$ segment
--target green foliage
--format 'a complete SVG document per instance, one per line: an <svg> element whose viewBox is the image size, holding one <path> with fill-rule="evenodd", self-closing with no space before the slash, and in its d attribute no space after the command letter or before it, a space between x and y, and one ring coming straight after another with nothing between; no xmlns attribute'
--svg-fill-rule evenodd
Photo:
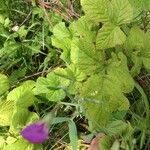
<svg viewBox="0 0 150 150"><path fill-rule="evenodd" d="M105 127L109 120L112 118L111 113L118 110L118 111L127 110L129 107L129 103L125 96L123 94L119 85L119 82L118 82L111 76L106 75L108 76L93 75L95 76L91 76L83 86L81 93L81 96L85 99L83 103L83 104L85 108L86 116L92 123L90 129L92 130L96 129L100 127ZM94 111L93 109L94 107Z"/></svg>
<svg viewBox="0 0 150 150"><path fill-rule="evenodd" d="M125 41L126 37L122 31L121 31L119 27L109 23L107 24L106 25L102 27L103 28L99 30L96 43L98 45L95 45L101 49L109 48L111 47L115 47L116 45L120 45Z"/></svg>
<svg viewBox="0 0 150 150"><path fill-rule="evenodd" d="M8 91L9 87L9 81L7 77L8 76L3 75L5 74L0 74L0 96L6 92Z"/></svg>
<svg viewBox="0 0 150 150"><path fill-rule="evenodd" d="M69 135L71 143L72 149L73 150L77 150L78 145L77 141L78 143L77 131L75 123L72 121L70 121L69 124Z"/></svg>
<svg viewBox="0 0 150 150"><path fill-rule="evenodd" d="M9 149L14 150L19 150L21 148L23 150L33 150L34 145L31 144L27 142L22 139L19 139L10 145L5 146L4 149L5 150L11 150Z"/></svg>
<svg viewBox="0 0 150 150"><path fill-rule="evenodd" d="M150 9L150 2L146 0L81 0L81 7L79 3L74 10L73 6L80 2L66 1L60 1L56 3L49 1L50 5L46 5L47 9L41 7L39 3L32 4L24 1L13 1L5 2L1 0L2 5L0 9L0 86L0 149L5 150L15 150L19 149L28 150L41 150L46 148L39 145L33 145L23 139L19 136L22 128L31 123L36 121L42 116L52 109L54 105L60 105L61 110L57 110L58 117L54 118L52 123L54 131L58 130L57 125L55 129L55 124L63 123L68 125L70 142L73 150L77 150L78 144L78 134L75 120L82 115L85 119L83 124L88 124L88 128L85 132L90 131L93 135L102 132L106 135L100 139L99 147L103 150L108 150L144 148L144 143L149 135L149 124L150 116L149 101L144 91L136 81L143 69L150 71L150 32L148 16ZM79 8L82 13L79 19L79 15L74 11ZM47 149L52 142L48 140ZM133 141L136 135L136 146ZM51 140L56 138L49 138ZM54 143L53 149L56 144Z"/></svg>
<svg viewBox="0 0 150 150"><path fill-rule="evenodd" d="M129 35L125 43L125 47L127 51L127 55L129 55L129 56L133 62L135 66L134 67L131 71L133 74L137 74L141 68L143 64L146 69L149 70L150 70L150 54L149 49L150 45L148 41L150 40L150 32L144 33L144 31L143 31L137 27L133 27L131 30Z"/></svg>
<svg viewBox="0 0 150 150"><path fill-rule="evenodd" d="M9 126L10 124L10 119L12 116L12 114L14 106L14 102L12 101L1 101L0 104L0 117L1 123L0 121L0 126Z"/></svg>
<svg viewBox="0 0 150 150"><path fill-rule="evenodd" d="M64 90L67 85L68 85L69 81L65 80L67 81L61 79L61 78L53 73L49 73L47 76L47 78L42 77L38 78L36 85L35 94L46 94L46 98L50 100L51 101L59 101L65 98L66 95Z"/></svg>

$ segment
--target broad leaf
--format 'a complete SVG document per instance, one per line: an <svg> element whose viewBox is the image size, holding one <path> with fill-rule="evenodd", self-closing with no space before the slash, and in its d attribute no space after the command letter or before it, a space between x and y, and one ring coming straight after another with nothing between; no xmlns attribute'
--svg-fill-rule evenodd
<svg viewBox="0 0 150 150"><path fill-rule="evenodd" d="M20 132L21 129L26 125L33 122L37 121L39 118L37 114L33 112L28 111L28 109L24 108L18 109L20 108L16 108L13 114L12 115L10 130L10 132L12 132L16 133Z"/></svg>
<svg viewBox="0 0 150 150"><path fill-rule="evenodd" d="M0 74L0 95L4 94L6 91L7 93L7 91L9 88L9 81L7 77L8 76L3 75L5 74Z"/></svg>
<svg viewBox="0 0 150 150"><path fill-rule="evenodd" d="M17 141L4 147L4 149L2 150L33 150L34 146L35 145L31 144L23 139L21 138L20 137Z"/></svg>
<svg viewBox="0 0 150 150"><path fill-rule="evenodd" d="M125 43L125 46L127 53L132 60L135 65L138 63L136 61L142 62L144 66L147 70L150 70L150 42L149 43L150 39L150 32L144 33L144 31L143 31L137 27L133 27L131 30L129 35ZM141 66L140 63L139 65Z"/></svg>
<svg viewBox="0 0 150 150"><path fill-rule="evenodd" d="M126 56L122 53L120 52L118 55L118 56L114 54L112 54L112 59L109 60L109 64L106 70L107 70L107 73L115 78L117 79L115 80L118 80L122 91L125 93L128 93L132 91L134 87L134 81L133 79L129 73L129 71L127 65L127 60Z"/></svg>
<svg viewBox="0 0 150 150"><path fill-rule="evenodd" d="M98 31L97 40L96 38L96 43L97 49L104 49L114 47L117 45L119 45L123 44L126 39L126 37L122 30L119 27L109 23L105 25Z"/></svg>
<svg viewBox="0 0 150 150"><path fill-rule="evenodd" d="M108 8L109 0L93 0L95 1L91 0L81 0L81 4L85 13L87 18L90 20L92 20L92 21L97 23L102 22L108 22L109 20L109 15Z"/></svg>
<svg viewBox="0 0 150 150"><path fill-rule="evenodd" d="M45 94L47 99L49 99L51 101L59 101L65 98L66 94L64 90L69 85L69 81L64 79L64 80L60 77L54 73L49 73L47 76L47 78L41 77L39 77L36 83L35 95L36 94Z"/></svg>
<svg viewBox="0 0 150 150"><path fill-rule="evenodd" d="M71 34L70 32L65 25L65 24L66 23L62 22L58 24L54 27L53 32L54 36L52 38L52 45L58 48L60 48L63 50L63 54L62 52L61 57L66 63L70 63L70 58L71 42Z"/></svg>
<svg viewBox="0 0 150 150"><path fill-rule="evenodd" d="M112 121L108 124L106 128L108 129L106 129L108 134L109 135L111 136L112 135L117 135L121 136L123 133L124 132L125 132L129 125L126 123L120 120L115 120L117 121Z"/></svg>
<svg viewBox="0 0 150 150"><path fill-rule="evenodd" d="M133 14L133 10L131 5L128 0L112 0L111 3L112 10L111 11L112 15L112 19L113 21L116 25L120 25L128 23L130 23L131 19L132 21Z"/></svg>
<svg viewBox="0 0 150 150"><path fill-rule="evenodd" d="M86 77L86 75L80 71L79 70L76 66L72 64L73 65L70 65L66 68L65 69L59 68L54 71L56 75L57 75L65 79L68 79L70 83L67 89L69 92L69 93L74 94L75 94L75 93L78 88L80 84Z"/></svg>
<svg viewBox="0 0 150 150"><path fill-rule="evenodd" d="M32 91L35 85L35 82L33 81L29 81L31 80L24 82L22 85L14 89L8 94L7 99L7 100L11 100L15 101L17 106L20 107L24 107L26 108L32 105L36 99L34 96Z"/></svg>
<svg viewBox="0 0 150 150"><path fill-rule="evenodd" d="M103 66L103 52L101 51L97 51L95 47L95 46L92 41L88 41L85 39L81 39L75 38L72 43L71 54L71 58L72 62L76 65L79 70L88 75L91 74L95 74L93 73L100 72L102 70Z"/></svg>
<svg viewBox="0 0 150 150"><path fill-rule="evenodd" d="M93 26L92 22L87 20L85 16L82 16L82 17L70 24L69 28L73 35L73 37L77 37L87 39L88 41L92 41L94 42L96 35L96 31L93 30Z"/></svg>
<svg viewBox="0 0 150 150"><path fill-rule="evenodd" d="M111 117L112 117L111 114L112 112L117 111L128 110L129 106L129 103L127 99L123 94L120 88L119 81L117 80L112 76L104 75L105 76L97 75L92 75L83 86L81 89L81 97L85 98L84 99L83 105L85 112L85 114L88 119L90 123L90 129L93 130L102 127L106 126L106 125Z"/></svg>
<svg viewBox="0 0 150 150"><path fill-rule="evenodd" d="M10 122L11 120L14 107L14 102L12 101L1 101L0 104L0 126L9 126L10 124Z"/></svg>

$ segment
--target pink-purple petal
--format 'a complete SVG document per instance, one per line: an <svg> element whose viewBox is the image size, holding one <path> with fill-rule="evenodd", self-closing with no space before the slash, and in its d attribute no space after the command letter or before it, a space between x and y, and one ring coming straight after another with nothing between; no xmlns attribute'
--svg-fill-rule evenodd
<svg viewBox="0 0 150 150"><path fill-rule="evenodd" d="M34 123L29 125L22 130L21 133L21 134L23 137L24 138L30 142L36 144L40 144L47 140L49 136L49 129L46 123L41 121Z"/></svg>

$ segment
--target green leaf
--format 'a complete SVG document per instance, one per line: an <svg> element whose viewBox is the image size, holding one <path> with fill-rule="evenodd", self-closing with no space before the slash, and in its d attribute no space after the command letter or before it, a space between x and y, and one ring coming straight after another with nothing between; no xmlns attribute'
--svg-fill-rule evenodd
<svg viewBox="0 0 150 150"><path fill-rule="evenodd" d="M88 130L92 132L94 132L96 130L100 129L102 127L106 126L106 125L111 118L111 111L109 111L109 106L106 104L99 104L101 103L97 100L89 99L85 99L83 104L82 104L84 112L85 115L88 120L89 128Z"/></svg>
<svg viewBox="0 0 150 150"><path fill-rule="evenodd" d="M148 0L129 0L129 1L134 9L140 11L140 12L145 11L149 11L150 9L150 1Z"/></svg>
<svg viewBox="0 0 150 150"><path fill-rule="evenodd" d="M122 91L125 93L128 93L132 91L134 87L134 81L130 74L129 75L129 71L127 65L127 59L125 55L121 52L117 54L119 55L118 56L114 54L112 54L112 59L110 59L109 64L106 70L107 70L107 74L114 77L114 79L115 77L117 81L118 80Z"/></svg>
<svg viewBox="0 0 150 150"><path fill-rule="evenodd" d="M75 38L72 43L71 58L72 61L77 67L80 71L88 75L93 74L102 70L103 66L103 53L102 51L98 51L95 49L95 45L91 42L93 41L88 41L85 39L81 39Z"/></svg>
<svg viewBox="0 0 150 150"><path fill-rule="evenodd" d="M20 107L26 108L32 105L36 99L34 96L33 91L34 85L35 87L35 82L30 80L29 80L25 82L20 86L14 89L8 94L7 99L7 100L11 100L15 101L17 106Z"/></svg>
<svg viewBox="0 0 150 150"><path fill-rule="evenodd" d="M136 54L133 54L131 58L134 64L130 71L130 72L133 77L139 74L142 66L142 59L141 58L136 56Z"/></svg>
<svg viewBox="0 0 150 150"><path fill-rule="evenodd" d="M47 78L41 77L39 77L36 83L35 95L36 94L46 94L46 98L50 100L51 101L56 101L56 102L61 100L65 98L66 94L64 90L69 84L69 81L67 80L63 80L61 77L57 76L54 72L47 74Z"/></svg>
<svg viewBox="0 0 150 150"><path fill-rule="evenodd" d="M68 79L70 83L67 89L69 93L75 94L76 91L80 84L86 77L86 75L80 71L79 70L75 65L71 64L72 65L66 66L68 67L64 69L60 68L59 68L54 71L56 75L57 75L65 79Z"/></svg>
<svg viewBox="0 0 150 150"><path fill-rule="evenodd" d="M20 49L21 44L20 43L16 43L16 41L12 40L7 40L6 42L5 40L4 46L2 50L2 52L6 55L11 58L14 58L16 55L17 50Z"/></svg>
<svg viewBox="0 0 150 150"><path fill-rule="evenodd" d="M150 70L150 58L143 58L143 63L146 69Z"/></svg>
<svg viewBox="0 0 150 150"><path fill-rule="evenodd" d="M25 38L28 32L27 29L26 30L24 25L22 26L21 26L17 32L18 33L20 38Z"/></svg>
<svg viewBox="0 0 150 150"><path fill-rule="evenodd" d="M16 133L20 132L21 128L28 124L29 124L38 120L39 118L37 114L33 112L28 111L28 109L24 108L16 108L13 114L12 115L10 130L10 132Z"/></svg>
<svg viewBox="0 0 150 150"><path fill-rule="evenodd" d="M18 140L14 137L10 136L8 136L6 140L6 143L9 144L7 145L12 144Z"/></svg>
<svg viewBox="0 0 150 150"><path fill-rule="evenodd" d="M109 24L104 25L98 32L98 34L96 40L96 45L97 49L104 49L114 47L117 45L119 45L123 44L126 39L126 37L122 30L119 27L109 23Z"/></svg>
<svg viewBox="0 0 150 150"><path fill-rule="evenodd" d="M55 117L52 121L51 125L52 124L57 124L70 121L70 118L64 117Z"/></svg>
<svg viewBox="0 0 150 150"><path fill-rule="evenodd" d="M100 150L110 150L112 142L112 138L109 136L105 136L100 140L99 144Z"/></svg>
<svg viewBox="0 0 150 150"><path fill-rule="evenodd" d="M111 11L112 15L112 19L113 21L116 25L120 25L128 23L130 23L131 19L132 21L133 15L133 10L131 5L128 0L112 0L111 3L112 10Z"/></svg>
<svg viewBox="0 0 150 150"><path fill-rule="evenodd" d="M17 141L4 147L4 149L2 150L33 150L34 146L35 145L31 144L23 139L21 138L20 137Z"/></svg>
<svg viewBox="0 0 150 150"><path fill-rule="evenodd" d="M9 81L12 86L16 81L17 83L18 79L25 76L27 68L22 68L24 69L20 68L17 70L13 71L11 75L9 77Z"/></svg>
<svg viewBox="0 0 150 150"><path fill-rule="evenodd" d="M88 40L88 41L92 41L94 42L96 35L96 31L93 30L93 25L91 21L88 21L86 17L84 16L82 16L82 17L78 19L78 20L71 23L69 27L70 30L73 35L73 37L81 37Z"/></svg>
<svg viewBox="0 0 150 150"><path fill-rule="evenodd" d="M3 150L5 144L5 140L4 137L0 136L0 150Z"/></svg>
<svg viewBox="0 0 150 150"><path fill-rule="evenodd" d="M110 150L120 150L120 144L118 140L115 140L115 141L112 146Z"/></svg>
<svg viewBox="0 0 150 150"><path fill-rule="evenodd" d="M93 0L81 0L81 4L85 13L86 17L90 20L91 20L96 23L103 22L108 22L109 20L109 16L108 7L109 1L107 0L94 0L94 3Z"/></svg>
<svg viewBox="0 0 150 150"><path fill-rule="evenodd" d="M61 53L61 57L66 63L70 63L70 58L71 42L71 37L72 37L70 32L65 25L65 24L66 23L62 22L58 24L54 27L53 32L54 35L52 37L52 45L58 48L61 48L63 51L62 55Z"/></svg>
<svg viewBox="0 0 150 150"><path fill-rule="evenodd" d="M106 128L108 129L106 129L109 135L117 135L121 136L124 131L126 131L126 129L127 129L129 125L126 123L120 120L115 120L117 121L112 121L108 124Z"/></svg>
<svg viewBox="0 0 150 150"><path fill-rule="evenodd" d="M129 53L132 53L132 50L135 49L138 51L140 51L144 46L144 41L145 33L137 27L133 27L132 29L131 27L130 33L126 40L125 44L124 44L126 49L127 49Z"/></svg>
<svg viewBox="0 0 150 150"><path fill-rule="evenodd" d="M123 94L121 89L120 88L119 81L114 78L113 76L105 75L104 76L100 75L93 75L84 83L82 88L80 90L81 96L83 99L84 100L83 105L85 111L85 115L88 119L90 123L90 129L93 130L102 127L106 126L108 122L112 117L112 112L117 111L128 110L129 106L129 103L127 99ZM94 107L94 111L93 109Z"/></svg>
<svg viewBox="0 0 150 150"><path fill-rule="evenodd" d="M72 150L77 150L78 148L78 142L77 131L76 126L74 122L75 121L69 121L69 125L68 123L69 129L69 136L72 148Z"/></svg>
<svg viewBox="0 0 150 150"><path fill-rule="evenodd" d="M70 32L65 25L65 22L61 22L57 24L53 29L53 33L55 37L57 37L62 40L66 38L70 38L71 37L71 33Z"/></svg>
<svg viewBox="0 0 150 150"><path fill-rule="evenodd" d="M143 33L145 32L141 30L141 29L137 27L133 27L131 30L129 35L124 45L126 49L127 53L132 60L135 65L137 64L136 61L142 61L142 62L144 66L147 70L150 70L150 50L149 52L150 46L150 32Z"/></svg>
<svg viewBox="0 0 150 150"><path fill-rule="evenodd" d="M0 126L9 126L10 124L10 122L11 120L14 107L14 102L12 101L0 101Z"/></svg>
<svg viewBox="0 0 150 150"><path fill-rule="evenodd" d="M7 77L8 76L3 75L5 74L0 74L0 95L1 95L8 91L9 87L9 81Z"/></svg>

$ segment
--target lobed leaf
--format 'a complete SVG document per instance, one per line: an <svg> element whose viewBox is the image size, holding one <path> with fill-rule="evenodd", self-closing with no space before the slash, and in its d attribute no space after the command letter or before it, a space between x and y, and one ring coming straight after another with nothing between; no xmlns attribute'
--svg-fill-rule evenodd
<svg viewBox="0 0 150 150"><path fill-rule="evenodd" d="M114 47L117 45L120 45L124 43L126 39L126 37L122 30L119 27L109 23L109 24L104 25L98 32L98 34L96 40L96 45L97 49L105 49L109 48Z"/></svg>

